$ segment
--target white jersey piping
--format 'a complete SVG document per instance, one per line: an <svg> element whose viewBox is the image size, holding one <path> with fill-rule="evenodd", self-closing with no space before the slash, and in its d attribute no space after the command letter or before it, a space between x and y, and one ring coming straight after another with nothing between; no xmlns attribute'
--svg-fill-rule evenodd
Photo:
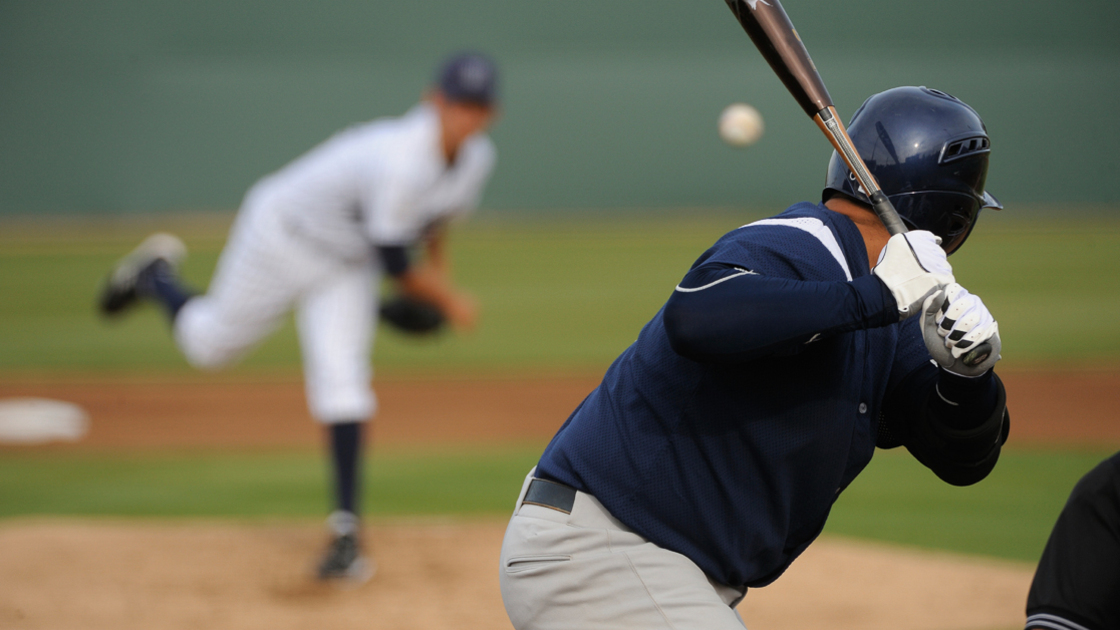
<svg viewBox="0 0 1120 630"><path fill-rule="evenodd" d="M678 284L675 288L676 291L683 292L695 292L703 290L719 284L728 280L745 275L759 275L752 271L743 269L739 269L739 273L723 277L703 286L694 288L687 288L683 287Z"/></svg>
<svg viewBox="0 0 1120 630"><path fill-rule="evenodd" d="M755 226L766 226L770 225L792 227L806 232L818 239L829 252L841 267L848 281L852 281L852 276L844 254L832 231L819 219L808 217L801 217L797 218L774 218L762 220L742 226L743 228Z"/></svg>

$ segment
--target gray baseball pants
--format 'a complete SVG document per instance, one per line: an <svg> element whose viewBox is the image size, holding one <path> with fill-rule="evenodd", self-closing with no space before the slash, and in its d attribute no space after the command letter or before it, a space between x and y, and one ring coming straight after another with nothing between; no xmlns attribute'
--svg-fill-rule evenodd
<svg viewBox="0 0 1120 630"><path fill-rule="evenodd" d="M746 592L713 582L686 556L656 546L618 521L593 496L578 491L570 515L552 508L522 503L535 469L526 478L504 538L501 554L500 579L501 593L509 617L517 630L616 630L638 628L646 630L744 630L744 624L734 607Z"/></svg>

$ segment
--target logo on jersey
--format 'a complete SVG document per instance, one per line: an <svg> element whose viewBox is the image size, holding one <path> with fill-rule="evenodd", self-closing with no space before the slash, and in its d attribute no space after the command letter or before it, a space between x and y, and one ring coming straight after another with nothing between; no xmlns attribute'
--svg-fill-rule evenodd
<svg viewBox="0 0 1120 630"><path fill-rule="evenodd" d="M767 6L773 6L765 0L743 0L748 4L749 8L753 11L757 10L757 4L760 2Z"/></svg>

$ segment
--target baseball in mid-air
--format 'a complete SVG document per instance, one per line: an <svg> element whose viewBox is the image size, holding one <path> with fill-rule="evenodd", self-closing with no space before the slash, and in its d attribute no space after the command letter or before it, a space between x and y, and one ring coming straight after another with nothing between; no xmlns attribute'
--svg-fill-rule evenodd
<svg viewBox="0 0 1120 630"><path fill-rule="evenodd" d="M724 109L719 118L719 135L727 144L737 147L746 147L756 142L763 134L764 126L761 114L753 106L743 103L733 103Z"/></svg>

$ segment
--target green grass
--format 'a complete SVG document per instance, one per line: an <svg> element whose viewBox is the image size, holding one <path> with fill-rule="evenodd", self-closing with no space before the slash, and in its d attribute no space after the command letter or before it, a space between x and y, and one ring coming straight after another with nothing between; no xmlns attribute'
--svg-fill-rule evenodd
<svg viewBox="0 0 1120 630"><path fill-rule="evenodd" d="M1005 214L985 217L960 252L951 258L957 280L982 298L999 321L1005 365L1061 363L1075 365L1082 361L1115 363L1120 349L1120 273L1120 220L1115 213L1101 217L1070 220L1007 217L1009 210ZM1050 216L1062 216L1057 210Z"/></svg>
<svg viewBox="0 0 1120 630"><path fill-rule="evenodd" d="M521 221L482 220L464 225L454 234L453 251L459 281L477 295L483 308L480 327L472 336L416 340L382 329L375 348L377 369L512 370L543 368L602 369L633 340L641 326L653 315L695 258L724 232L759 216L757 212L629 213L601 219L589 213ZM1000 321L1006 366L1056 363L1115 362L1120 352L1120 252L1120 219L1101 217L1062 222L1016 217L1009 211L985 219L964 249L952 258L959 280L984 299ZM114 260L144 234L134 227L102 228L29 238L9 228L0 237L0 294L10 298L0 301L0 371L184 371L188 369L171 343L161 314L149 307L120 321L106 322L95 316L92 305L99 284ZM193 253L183 271L187 280L202 288L207 282L224 240L223 225L185 234ZM298 367L300 351L290 323L247 358L245 369Z"/></svg>
<svg viewBox="0 0 1120 630"><path fill-rule="evenodd" d="M0 518L24 515L112 515L162 517L324 516L328 509L328 465L324 457L312 451L264 452L158 452L75 453L49 452L18 454L9 450L0 462ZM364 504L367 514L387 516L443 514L501 514L511 511L523 478L538 459L543 446L475 446L377 451L369 460L364 478Z"/></svg>
<svg viewBox="0 0 1120 630"><path fill-rule="evenodd" d="M869 466L844 493L834 507L826 532L955 551L1037 562L1055 520L1077 480L1117 449L1048 451L1005 448L994 471L983 482L967 487L956 487L945 484L902 449L878 452Z"/></svg>
<svg viewBox="0 0 1120 630"><path fill-rule="evenodd" d="M453 235L453 253L458 281L477 296L483 309L479 328L471 336L415 339L382 328L375 347L378 370L439 366L444 369L599 368L607 364L632 341L638 330L661 305L693 260L723 232L739 225L740 216L707 213L695 220L661 214L646 221L630 218L596 221L573 219L469 224ZM0 293L19 298L0 302L0 370L80 371L93 369L182 371L187 369L168 337L166 324L155 308L144 308L121 321L103 321L94 314L93 303L98 286L115 259L132 247L143 233L124 235L114 231L54 242L47 240L22 241L10 234L0 242ZM299 349L291 321L247 358L245 367L298 367ZM192 254L182 272L186 280L198 287L206 286L223 242L224 233L187 235Z"/></svg>
<svg viewBox="0 0 1120 630"><path fill-rule="evenodd" d="M152 517L322 517L327 511L327 475L325 459L313 452L107 453L68 454L57 452L7 453L0 461L0 517L32 515L118 515ZM881 452L835 506L826 532L905 544L1035 562L1074 482L1110 453L1106 451L1045 451L1008 449L990 478L970 488L954 488L941 482L904 452ZM509 514L523 478L539 456L542 445L435 447L379 450L371 459L365 478L364 506L372 516L448 515L500 517Z"/></svg>
<svg viewBox="0 0 1120 630"><path fill-rule="evenodd" d="M375 361L379 373L602 369L631 341L697 256L721 234L761 215L735 212L657 213L598 216L589 213L521 220L479 220L456 231L452 245L460 282L478 295L483 308L481 326L472 336L414 340L380 330ZM0 459L0 518L34 514L166 516L321 516L327 509L326 466L322 455L310 452L168 452L152 453L8 449ZM1120 219L1106 213L1061 222L1008 212L986 217L963 251L952 258L958 279L985 300L1001 323L1006 367L1118 363L1120 344ZM20 375L99 372L179 374L189 371L168 338L166 323L155 309L143 309L121 322L102 322L91 308L98 286L111 263L150 230L132 225L94 225L58 230L6 226L0 233L0 373ZM1038 451L1009 449L991 477L973 488L953 488L942 483L904 453L881 452L836 505L827 532L1034 562L1073 483L1108 453L1102 451ZM425 514L507 514L525 471L535 462L540 446L378 450L367 473L365 503L370 514L387 516ZM225 238L223 220L200 225L187 221L181 231L193 250L183 274L199 287L207 282ZM298 369L300 353L290 323L253 353L239 370Z"/></svg>

